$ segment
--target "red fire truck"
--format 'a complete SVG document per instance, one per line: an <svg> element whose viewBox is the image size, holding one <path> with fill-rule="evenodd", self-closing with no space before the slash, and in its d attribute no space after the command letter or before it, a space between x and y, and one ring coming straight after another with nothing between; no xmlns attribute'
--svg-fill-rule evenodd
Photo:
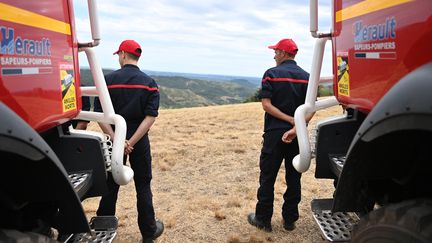
<svg viewBox="0 0 432 243"><path fill-rule="evenodd" d="M293 165L300 173L308 170L312 156L315 155L316 165L315 178L334 179L335 192L330 199L314 199L311 204L314 217L325 238L330 241L372 242L432 242L432 157L430 153L432 148L432 0L332 0L333 13L332 30L328 33L318 33L318 0L310 0L312 37L317 37L309 85L305 104L295 111L295 120L299 143L300 154L294 158ZM334 97L316 100L325 45L329 40L332 44ZM334 106L341 105L345 112L341 115L317 123L315 141L312 150L304 117L308 113Z"/></svg>
<svg viewBox="0 0 432 243"><path fill-rule="evenodd" d="M100 41L96 12L96 3L92 0L88 1L93 41L87 42L79 42L76 37L72 0L48 0L28 1L0 0L0 176L0 242L49 242L56 240L64 242L110 242L116 236L117 222L116 217L94 217L88 222L81 203L83 199L102 195L106 189L106 181L107 171L111 171L116 182L123 185L129 182L133 176L133 170L123 165L123 150L126 131L126 123L122 117L115 114L103 76L102 71L92 50ZM88 131L78 131L64 125L72 119L80 119L116 125L114 142L104 134ZM95 82L95 87L80 88L78 55L81 51L86 53ZM82 111L81 95L100 97L104 113Z"/></svg>

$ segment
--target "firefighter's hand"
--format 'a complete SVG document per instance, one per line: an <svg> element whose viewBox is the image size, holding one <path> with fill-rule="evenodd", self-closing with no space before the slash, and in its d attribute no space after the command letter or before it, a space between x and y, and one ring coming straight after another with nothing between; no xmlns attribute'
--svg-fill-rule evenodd
<svg viewBox="0 0 432 243"><path fill-rule="evenodd" d="M133 146L131 146L130 142L127 140L125 140L125 146L124 151L125 155L126 155L130 154L133 150L134 149Z"/></svg>
<svg viewBox="0 0 432 243"><path fill-rule="evenodd" d="M284 133L282 137L282 141L286 143L291 143L294 138L295 140L296 136L296 132L295 128L293 128L289 130Z"/></svg>

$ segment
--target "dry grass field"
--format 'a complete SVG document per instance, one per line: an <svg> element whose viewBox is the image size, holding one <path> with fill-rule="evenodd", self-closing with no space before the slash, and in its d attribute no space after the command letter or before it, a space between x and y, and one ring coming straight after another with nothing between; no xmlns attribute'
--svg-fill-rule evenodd
<svg viewBox="0 0 432 243"><path fill-rule="evenodd" d="M330 197L333 193L332 182L328 180L318 180L314 178L314 162L308 172L302 175L302 200L300 206L300 218L294 231L290 232L285 231L282 226L281 208L285 186L282 167L275 186L275 208L272 221L273 233L267 233L249 225L246 216L255 209L259 172L259 157L262 139L263 113L260 103L248 103L246 104L166 110L162 110L150 132L153 160L153 175L152 186L156 216L165 222L165 233L156 241L169 243L200 242L323 242L310 210L310 201L314 198ZM121 188L117 208L119 223L117 242L140 242L141 238L137 224L136 200L133 182ZM311 126L319 119L341 113L341 108L335 107L330 110L320 111L314 116ZM84 206L89 218L95 213L100 198L93 198L85 201ZM91 130L98 130L96 123L91 123Z"/></svg>

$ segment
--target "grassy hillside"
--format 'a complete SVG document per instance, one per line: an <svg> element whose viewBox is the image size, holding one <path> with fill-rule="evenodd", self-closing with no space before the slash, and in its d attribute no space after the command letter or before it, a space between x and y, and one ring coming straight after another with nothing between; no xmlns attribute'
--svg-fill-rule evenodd
<svg viewBox="0 0 432 243"><path fill-rule="evenodd" d="M246 80L239 79L235 79L230 82L214 81L210 81L198 79L194 79L177 76L150 76L154 78L160 87L161 102L160 104L161 108L175 108L194 107L214 105L229 104L241 103L254 94L256 90L256 86ZM89 69L81 69L81 84L89 86L93 85L93 80ZM104 73L108 73L113 70L103 70Z"/></svg>
<svg viewBox="0 0 432 243"><path fill-rule="evenodd" d="M194 107L201 106L241 103L252 94L257 90L252 85L248 86L241 84L229 82L208 81L196 79L192 79L181 77L174 77L154 76L154 78L160 87L161 93L161 102L163 107L168 108Z"/></svg>

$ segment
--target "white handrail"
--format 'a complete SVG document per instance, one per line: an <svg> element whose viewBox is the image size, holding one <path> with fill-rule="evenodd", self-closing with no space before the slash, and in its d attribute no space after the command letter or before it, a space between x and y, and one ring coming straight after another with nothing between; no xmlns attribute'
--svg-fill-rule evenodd
<svg viewBox="0 0 432 243"><path fill-rule="evenodd" d="M311 35L315 38L321 38L330 37L331 35L331 33L318 33L318 0L310 0L310 29Z"/></svg>
<svg viewBox="0 0 432 243"><path fill-rule="evenodd" d="M317 37L313 35L318 32L318 0L310 0L310 31L312 34L312 36Z"/></svg>
<svg viewBox="0 0 432 243"><path fill-rule="evenodd" d="M102 71L93 51L91 48L97 46L101 40L100 35L97 13L97 7L96 0L88 0L89 15L93 42L85 43L78 43L79 51L84 51L86 54L95 85L95 87L81 87L82 95L87 96L99 96L99 97L103 111L103 113L86 111L81 111L75 119L79 119L106 123L115 125L115 129L111 160L111 170L115 182L120 185L124 185L130 182L134 175L133 170L129 167L123 165L124 143L126 136L126 123L123 117L115 113Z"/></svg>
<svg viewBox="0 0 432 243"><path fill-rule="evenodd" d="M97 8L96 0L88 0L88 7L91 31L93 41L92 42L82 43L78 43L79 48L80 47L94 47L99 45L101 39L100 35L99 20L98 22L97 11L98 13Z"/></svg>
<svg viewBox="0 0 432 243"><path fill-rule="evenodd" d="M312 157L308 133L305 120L306 114L310 113L333 106L340 104L334 96L328 98L317 101L313 106L306 104L300 106L296 109L294 117L296 126L296 130L299 147L300 154L295 156L292 162L294 167L298 172L303 173L307 171L310 166L310 162Z"/></svg>
<svg viewBox="0 0 432 243"><path fill-rule="evenodd" d="M88 0L89 11L89 15L91 26L92 39L95 41L99 41L101 39L100 35L100 31L98 18L97 13L98 13L97 8L96 0Z"/></svg>
<svg viewBox="0 0 432 243"><path fill-rule="evenodd" d="M113 145L111 168L112 174L115 182L120 185L124 185L132 180L134 173L131 168L123 165L124 143L126 136L126 122L122 116L115 114L106 83L101 69L92 49L90 48L83 48L80 50L85 51L93 78L96 87L86 87L83 91L84 96L89 94L96 95L95 89L96 90L100 100L103 111L103 113L85 111L81 111L77 117L79 119L94 121L115 125L115 131Z"/></svg>
<svg viewBox="0 0 432 243"><path fill-rule="evenodd" d="M97 96L99 95L97 90L95 86L81 86L81 92L83 96Z"/></svg>
<svg viewBox="0 0 432 243"><path fill-rule="evenodd" d="M300 154L294 157L292 162L295 169L301 173L305 172L310 168L311 151L308 132L305 117L306 119L306 114L340 104L334 96L329 98L317 101L317 93L320 80L320 76L326 41L327 42L331 38L327 37L325 38L320 38L316 40L310 77L308 85L305 103L297 108L294 115L295 124Z"/></svg>

